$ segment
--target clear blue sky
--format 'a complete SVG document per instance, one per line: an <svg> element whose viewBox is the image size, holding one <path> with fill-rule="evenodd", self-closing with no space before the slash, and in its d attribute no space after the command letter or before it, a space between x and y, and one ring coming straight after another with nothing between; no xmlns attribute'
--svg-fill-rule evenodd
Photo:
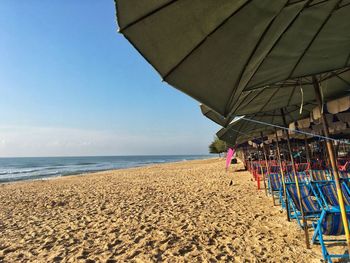
<svg viewBox="0 0 350 263"><path fill-rule="evenodd" d="M112 155L135 154L190 154L207 153L207 147L219 127L201 115L197 102L179 91L162 82L159 75L132 47L121 34L117 34L114 0L34 0L26 1L0 0L0 7L0 156L44 156L67 155Z"/></svg>

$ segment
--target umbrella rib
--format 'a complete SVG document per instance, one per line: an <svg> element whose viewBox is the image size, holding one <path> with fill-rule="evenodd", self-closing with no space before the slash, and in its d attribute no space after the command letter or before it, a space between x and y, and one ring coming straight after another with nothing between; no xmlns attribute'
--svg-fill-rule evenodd
<svg viewBox="0 0 350 263"><path fill-rule="evenodd" d="M146 14L124 26L124 27L119 29L119 32L122 32L135 24L159 11L167 7L175 2L179 1L177 0L171 0L171 1L164 4L160 6ZM117 15L118 17L118 13L117 11Z"/></svg>
<svg viewBox="0 0 350 263"><path fill-rule="evenodd" d="M309 5L310 7L315 6L321 4L325 2L328 2L330 0L322 0L324 1L320 1L313 4L312 3Z"/></svg>
<svg viewBox="0 0 350 263"><path fill-rule="evenodd" d="M227 133L230 130L235 131L237 133L244 134L244 135L246 134L242 132L242 129L250 123L246 123L242 122L243 123L240 123L239 127L235 128L232 128L233 124L231 127L227 127ZM239 136L237 134L236 139L237 140Z"/></svg>
<svg viewBox="0 0 350 263"><path fill-rule="evenodd" d="M238 126L237 128L240 132L246 124L243 122L239 122L240 126L239 124L239 128ZM234 125L238 123L233 123L233 124L227 127L227 128L225 129L230 130L230 129L235 130L231 127L236 126ZM239 121L241 121L240 119Z"/></svg>
<svg viewBox="0 0 350 263"><path fill-rule="evenodd" d="M253 132L256 128L257 124L255 123L254 123L250 130L245 132L244 134L243 132L241 133L245 135L249 134L253 133ZM247 121L243 124L245 124L245 127L249 125L250 124L252 123L248 121ZM242 131L243 127L242 129L239 130Z"/></svg>
<svg viewBox="0 0 350 263"><path fill-rule="evenodd" d="M322 71L318 72L319 76L321 74L332 72L339 70L341 70L345 68L342 66L340 67L339 67L335 69ZM311 74L307 74L305 75L301 75L296 78L296 79L309 77L310 75ZM311 83L307 83L305 84L309 84Z"/></svg>
<svg viewBox="0 0 350 263"><path fill-rule="evenodd" d="M241 130L242 134L246 135L247 131L245 134L243 129L247 127L249 124L249 122L244 122L246 123L242 124L239 130L240 132ZM255 127L254 126L249 130L254 130Z"/></svg>
<svg viewBox="0 0 350 263"><path fill-rule="evenodd" d="M219 119L220 118L219 122L216 121L211 118L210 117L209 113L211 112L209 110L205 113L202 114L207 117L209 119L213 121L219 125L222 126L222 122L223 123L226 121L224 117L222 115L218 114ZM212 109L211 111L213 111Z"/></svg>
<svg viewBox="0 0 350 263"><path fill-rule="evenodd" d="M292 113L296 110L291 109L290 111L287 111L287 107L285 107L285 112L284 113L287 119L289 118L292 119L290 118L291 114ZM292 107L296 107L296 105L292 105Z"/></svg>
<svg viewBox="0 0 350 263"><path fill-rule="evenodd" d="M251 93L250 90L249 92L238 104L235 108L236 109L238 109L247 99ZM255 94L253 98L257 97L256 96ZM229 114L228 117L230 116Z"/></svg>
<svg viewBox="0 0 350 263"><path fill-rule="evenodd" d="M343 8L349 5L350 5L350 2L339 6L339 8L337 9Z"/></svg>
<svg viewBox="0 0 350 263"><path fill-rule="evenodd" d="M261 113L264 109L269 103L276 94L281 88L281 86L275 90L272 95L260 109L260 111Z"/></svg>
<svg viewBox="0 0 350 263"><path fill-rule="evenodd" d="M237 13L240 11L250 3L252 2L252 0L248 0L230 15L226 18L216 27L209 33L196 45L194 47L191 51L187 54L177 63L165 74L164 74L163 78L164 80L175 70L190 56L208 39L208 37L212 35L213 34L229 20Z"/></svg>
<svg viewBox="0 0 350 263"><path fill-rule="evenodd" d="M339 75L344 73L348 71L350 71L350 68L346 67L346 68L341 70L337 70L329 72L329 74L325 76L325 77L320 80L320 82L322 82L326 80L331 79L331 78L339 76Z"/></svg>
<svg viewBox="0 0 350 263"><path fill-rule="evenodd" d="M254 125L251 129L251 133L252 133L257 130L259 129L258 126L258 124L254 124Z"/></svg>
<svg viewBox="0 0 350 263"><path fill-rule="evenodd" d="M302 109L310 113L311 111L306 108L307 105L314 105L310 103L307 103L303 106L306 106Z"/></svg>
<svg viewBox="0 0 350 263"><path fill-rule="evenodd" d="M350 82L339 76L340 75L335 74L335 77L339 78L339 79L345 83L350 86Z"/></svg>
<svg viewBox="0 0 350 263"><path fill-rule="evenodd" d="M253 96L253 98L251 98L247 104L249 104L258 96L265 90L261 89L260 91ZM246 98L248 98L248 95L244 100L239 103L239 104L235 109L235 111L242 105ZM228 119L233 115L234 111L232 112L229 114L228 113L227 119Z"/></svg>
<svg viewBox="0 0 350 263"><path fill-rule="evenodd" d="M345 63L346 63L345 66L350 66L350 52L349 55L348 55L346 60Z"/></svg>
<svg viewBox="0 0 350 263"><path fill-rule="evenodd" d="M263 58L260 63L256 68L251 76L247 82L246 88L249 84L254 76L255 76L256 72L258 72L266 58L269 56L281 39L284 34L290 29L301 13L304 9L312 0L308 0L304 5L299 11L296 15L290 22L286 28L282 31L280 35L270 49Z"/></svg>
<svg viewBox="0 0 350 263"><path fill-rule="evenodd" d="M296 84L300 84L300 81L297 82L299 83L294 83L298 81L295 80L294 82L294 79L302 79L300 80L306 79L306 81L302 81L301 84L304 85L310 85L312 84L308 78L311 75L303 75L293 79L285 80L283 86L286 87L295 86ZM318 75L320 75L326 73L333 73L337 72L337 74L341 74L350 70L350 66L345 67L347 68L342 67L335 69L335 70L319 72ZM249 89L249 91L261 89L262 88L255 88L253 89ZM275 83L270 85L270 86L272 85L281 83L282 82L279 82ZM332 77L329 76L324 79L325 80ZM264 88L266 89L270 88L268 87Z"/></svg>
<svg viewBox="0 0 350 263"><path fill-rule="evenodd" d="M300 1L296 1L289 3L287 3L286 6L291 6L298 3L306 1L304 0L298 0Z"/></svg>
<svg viewBox="0 0 350 263"><path fill-rule="evenodd" d="M272 118L271 123L274 123L275 116L273 114ZM276 111L277 110L272 111L275 113Z"/></svg>
<svg viewBox="0 0 350 263"><path fill-rule="evenodd" d="M264 114L260 116L257 115L262 111L258 111L260 112L257 112L251 115L251 118L256 118L254 117L258 118L258 117L262 118L264 115ZM258 125L256 122L255 125L252 127L255 128L251 130L254 130L257 125L258 127ZM249 121L246 122L249 123Z"/></svg>
<svg viewBox="0 0 350 263"><path fill-rule="evenodd" d="M257 116L259 112L257 112L251 115L252 118L258 117ZM244 129L242 128L248 125L250 122L246 122L245 125L245 126L242 124L241 128L240 129L240 130ZM255 127L254 125L253 127Z"/></svg>
<svg viewBox="0 0 350 263"><path fill-rule="evenodd" d="M344 73L348 71L350 71L350 67L345 67L345 68L338 70L333 71L332 70L331 75L335 73L335 74L339 75ZM350 54L349 55L350 57Z"/></svg>
<svg viewBox="0 0 350 263"><path fill-rule="evenodd" d="M231 105L234 100L235 95L244 74L248 66L255 54L262 41L263 41L266 35L269 31L271 27L274 23L276 19L281 13L282 11L285 7L288 2L286 2L286 3L275 16L271 20L264 30L259 39L255 45L240 73L239 77L238 77L236 82L231 93L230 97L225 106L225 113L227 110L227 108L231 108Z"/></svg>
<svg viewBox="0 0 350 263"><path fill-rule="evenodd" d="M319 28L316 32L316 33L311 40L303 52L292 69L288 77L288 79L290 79L303 58L310 48L320 33L324 28L324 27L332 16L333 13L339 5L342 0L338 0L331 11L329 13Z"/></svg>

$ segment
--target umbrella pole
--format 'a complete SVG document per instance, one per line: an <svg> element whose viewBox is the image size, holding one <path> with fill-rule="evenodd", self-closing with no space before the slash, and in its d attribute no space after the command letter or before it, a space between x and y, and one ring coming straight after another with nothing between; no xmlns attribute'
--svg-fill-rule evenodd
<svg viewBox="0 0 350 263"><path fill-rule="evenodd" d="M296 167L295 165L293 156L291 148L290 141L289 133L287 130L286 134L287 138L287 144L290 157L292 165L293 172L294 176L295 184L296 182L297 193L299 201L300 210L302 218L304 232L305 234L305 238L306 246L308 249L310 248L309 237L307 222L305 217L304 210L302 204L301 196L300 187L297 175ZM281 109L281 113L285 127L287 127L287 123L285 117L285 115L283 109Z"/></svg>
<svg viewBox="0 0 350 263"><path fill-rule="evenodd" d="M311 161L309 147L307 139L307 138L306 134L304 137L305 147L306 156L307 162L309 162L311 165Z"/></svg>
<svg viewBox="0 0 350 263"><path fill-rule="evenodd" d="M307 161L309 164L310 165L309 174L312 180L313 176L312 173L311 164L310 151L307 139L307 136L306 135L304 136L305 148Z"/></svg>
<svg viewBox="0 0 350 263"><path fill-rule="evenodd" d="M250 165L249 169L250 167L250 172L253 173L253 178L255 178L255 173L253 169L253 160L252 155L253 151L252 151L249 153L250 157ZM252 146L251 148L253 148Z"/></svg>
<svg viewBox="0 0 350 263"><path fill-rule="evenodd" d="M340 142L338 142L335 148L335 152L336 160L338 159L339 155Z"/></svg>
<svg viewBox="0 0 350 263"><path fill-rule="evenodd" d="M257 150L258 160L260 168L260 171L263 178L264 187L265 191L266 196L267 195L267 191L266 186L265 177L262 165L261 164L260 156L259 151L259 145L257 145ZM258 175L257 177L258 189L260 189L260 179Z"/></svg>
<svg viewBox="0 0 350 263"><path fill-rule="evenodd" d="M265 195L267 196L267 192L266 179L263 166L262 167L262 163L261 161L263 160L260 160L260 154L259 156L259 160L261 171L261 173L264 184ZM262 151L265 155L264 149L264 146L260 146L262 150ZM267 166L266 168L266 173L267 171ZM258 152L259 154L259 149ZM263 141L262 143L264 143Z"/></svg>
<svg viewBox="0 0 350 263"><path fill-rule="evenodd" d="M266 168L266 175L270 174L269 173L269 167L267 157L266 150L263 137L263 132L260 132L262 143L263 144L262 148L264 156ZM265 193L267 197L267 191L265 179L266 180L265 174L263 177L265 189Z"/></svg>
<svg viewBox="0 0 350 263"><path fill-rule="evenodd" d="M257 182L258 186L258 190L260 190L260 183L259 179L258 170L259 169L260 169L260 173L261 171L261 166L259 165L260 166L256 166L258 169L256 169L255 179ZM255 161L258 165L260 163L259 148L258 144L257 146L256 144L256 150L257 160Z"/></svg>
<svg viewBox="0 0 350 263"><path fill-rule="evenodd" d="M350 236L348 223L347 218L342 191L339 178L339 173L338 168L336 163L335 154L332 142L330 140L326 140L327 150L329 155L332 168L334 176L335 185L336 185L338 199L340 207L341 214L344 227L347 243L349 251L350 251ZM321 96L319 83L316 77L314 75L313 78L313 82L315 90L315 93L319 108L322 109L323 104ZM329 138L329 132L328 125L327 121L323 112L321 112L321 119L323 127L324 135Z"/></svg>
<svg viewBox="0 0 350 263"><path fill-rule="evenodd" d="M243 148L243 152L244 162L245 170L248 170L248 164L249 166L248 162L247 155L247 150L245 145Z"/></svg>
<svg viewBox="0 0 350 263"><path fill-rule="evenodd" d="M290 221L289 212L289 204L287 200L286 186L285 183L285 177L282 165L282 162L280 156L280 148L279 144L278 139L277 129L275 128L276 143L277 149L277 158L280 168L281 176L282 178L283 194L285 204L287 213L287 220Z"/></svg>
<svg viewBox="0 0 350 263"><path fill-rule="evenodd" d="M328 151L327 147L327 143L326 140L323 140L323 145L322 143L323 149L322 147L323 153L323 158L324 158L326 162L326 166L329 167L330 165L329 161L331 158Z"/></svg>

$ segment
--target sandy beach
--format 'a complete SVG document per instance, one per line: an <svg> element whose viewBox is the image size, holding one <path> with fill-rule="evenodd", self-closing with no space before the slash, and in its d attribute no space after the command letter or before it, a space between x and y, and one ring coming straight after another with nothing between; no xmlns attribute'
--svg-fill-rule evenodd
<svg viewBox="0 0 350 263"><path fill-rule="evenodd" d="M309 250L305 248L303 232L298 228L296 222L287 222L285 213L281 213L278 206L273 207L271 198L266 197L263 190L257 191L249 173L245 171L225 173L223 160L213 159L157 165L140 168L102 172L81 176L74 176L42 181L24 182L0 185L0 262L152 262L156 261L183 262L319 262L322 257L319 245ZM234 179L234 184L229 187L230 179Z"/></svg>

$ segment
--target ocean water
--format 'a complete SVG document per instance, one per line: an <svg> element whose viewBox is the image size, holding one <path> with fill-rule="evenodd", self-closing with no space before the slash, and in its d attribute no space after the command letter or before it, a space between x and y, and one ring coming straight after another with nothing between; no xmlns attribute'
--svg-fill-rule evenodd
<svg viewBox="0 0 350 263"><path fill-rule="evenodd" d="M207 155L166 155L164 156L109 156L87 157L38 157L4 158L0 158L0 183L27 180L46 179L56 177L101 171L115 169L120 169L133 167L137 167L154 164L183 161L188 160L211 158L213 156Z"/></svg>

